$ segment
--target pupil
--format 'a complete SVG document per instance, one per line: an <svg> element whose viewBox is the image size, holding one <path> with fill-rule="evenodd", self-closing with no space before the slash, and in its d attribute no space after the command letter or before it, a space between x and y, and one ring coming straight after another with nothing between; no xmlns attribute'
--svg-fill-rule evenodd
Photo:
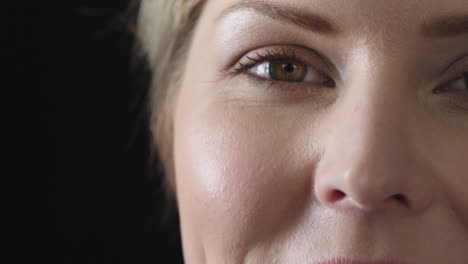
<svg viewBox="0 0 468 264"><path fill-rule="evenodd" d="M283 70L288 73L290 73L294 71L295 69L294 65L290 63L286 64L283 64Z"/></svg>

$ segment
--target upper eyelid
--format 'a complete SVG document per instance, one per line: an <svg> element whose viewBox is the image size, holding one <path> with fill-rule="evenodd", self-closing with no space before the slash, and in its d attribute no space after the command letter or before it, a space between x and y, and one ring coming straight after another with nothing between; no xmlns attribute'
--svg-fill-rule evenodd
<svg viewBox="0 0 468 264"><path fill-rule="evenodd" d="M302 63L306 64L308 63L306 63L300 59L296 58L295 52L293 51L292 50L290 55L287 54L284 48L280 50L282 51L276 50L272 52L267 50L265 54L260 54L260 52L256 52L255 54L257 57L255 60L252 56L246 55L245 56L247 59L255 63L264 62L269 60L280 59L287 59L296 60Z"/></svg>
<svg viewBox="0 0 468 264"><path fill-rule="evenodd" d="M274 56L266 55L268 56L257 54L258 58L255 58L255 59L252 57L247 55L245 56L251 63L244 66L248 66L248 68L246 69L252 68L258 65L269 61L276 60L284 60L284 59L288 60L288 59L297 61L306 65L309 65L309 63L307 63L302 60L295 58L297 57L291 56Z"/></svg>
<svg viewBox="0 0 468 264"><path fill-rule="evenodd" d="M442 73L443 75L450 71L453 71L453 69L458 70L465 68L468 68L468 54L464 54L454 59L456 60L453 60L444 67L443 66Z"/></svg>
<svg viewBox="0 0 468 264"><path fill-rule="evenodd" d="M444 77L444 80L440 86L441 86L445 85L462 77L464 73L468 72L468 54L461 56L453 62L446 66L442 72L442 76L447 76L449 77Z"/></svg>

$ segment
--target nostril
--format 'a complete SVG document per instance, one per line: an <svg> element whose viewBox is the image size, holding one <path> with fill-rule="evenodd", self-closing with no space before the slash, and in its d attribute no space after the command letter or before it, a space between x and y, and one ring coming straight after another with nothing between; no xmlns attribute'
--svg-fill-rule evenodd
<svg viewBox="0 0 468 264"><path fill-rule="evenodd" d="M329 194L328 200L331 202L334 202L339 201L345 198L346 194L343 192L339 190L336 189L332 191Z"/></svg>
<svg viewBox="0 0 468 264"><path fill-rule="evenodd" d="M407 199L404 195L400 194L396 194L392 196L394 199L395 200L399 203L404 205L407 206L409 205L409 203Z"/></svg>

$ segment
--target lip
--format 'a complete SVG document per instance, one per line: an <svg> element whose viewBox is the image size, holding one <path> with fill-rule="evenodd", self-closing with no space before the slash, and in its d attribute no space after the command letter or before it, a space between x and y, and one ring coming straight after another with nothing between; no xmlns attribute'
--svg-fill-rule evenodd
<svg viewBox="0 0 468 264"><path fill-rule="evenodd" d="M367 261L353 259L339 258L338 258L333 258L335 259L331 259L323 261L321 261L313 264L408 264L406 263L401 261L391 260L387 260Z"/></svg>

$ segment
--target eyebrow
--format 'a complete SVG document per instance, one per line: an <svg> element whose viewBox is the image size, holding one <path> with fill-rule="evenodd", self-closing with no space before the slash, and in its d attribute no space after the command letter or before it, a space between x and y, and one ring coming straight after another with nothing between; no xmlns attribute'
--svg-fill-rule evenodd
<svg viewBox="0 0 468 264"><path fill-rule="evenodd" d="M450 37L454 37L459 35L468 34L468 15L455 16L447 16L436 19L434 21L423 23L421 30L422 35L427 37L434 38Z"/></svg>
<svg viewBox="0 0 468 264"><path fill-rule="evenodd" d="M230 13L242 10L253 10L274 20L280 20L280 21L294 24L304 29L324 34L332 35L339 33L338 29L326 19L316 14L311 13L307 13L297 9L259 1L243 0L227 8L220 14L216 20L218 20Z"/></svg>
<svg viewBox="0 0 468 264"><path fill-rule="evenodd" d="M298 9L260 1L242 0L223 10L216 20L218 20L227 15L233 12L244 10L253 10L272 19L296 25L307 30L330 35L335 35L340 32L336 26L332 24L329 20L317 14L302 11ZM430 38L436 38L453 37L461 35L468 34L468 15L453 15L451 16L444 16L431 21L428 21L422 24L420 32L423 36Z"/></svg>

